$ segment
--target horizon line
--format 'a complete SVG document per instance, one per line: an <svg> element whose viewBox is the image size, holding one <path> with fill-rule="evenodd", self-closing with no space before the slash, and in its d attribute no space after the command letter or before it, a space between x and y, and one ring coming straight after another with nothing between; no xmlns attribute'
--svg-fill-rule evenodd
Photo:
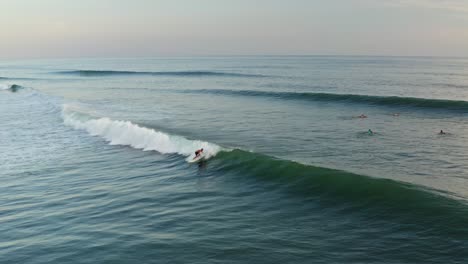
<svg viewBox="0 0 468 264"><path fill-rule="evenodd" d="M157 55L145 56L141 55L135 56L75 56L53 57L42 57L20 58L0 58L0 61L9 61L32 60L57 60L80 59L143 59L172 58L210 58L233 57L370 57L393 58L426 58L445 59L443 58L452 59L468 59L468 56L440 55L382 55L360 54L215 54L211 55Z"/></svg>

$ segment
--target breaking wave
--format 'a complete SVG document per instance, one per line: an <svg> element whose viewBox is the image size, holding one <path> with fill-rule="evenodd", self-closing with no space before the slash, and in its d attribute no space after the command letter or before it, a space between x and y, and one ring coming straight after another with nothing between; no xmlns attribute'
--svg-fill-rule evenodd
<svg viewBox="0 0 468 264"><path fill-rule="evenodd" d="M0 90L7 90L13 92L17 92L22 89L24 89L24 87L20 85L14 84L0 84Z"/></svg>
<svg viewBox="0 0 468 264"><path fill-rule="evenodd" d="M209 158L214 156L223 149L218 145L203 141L197 140L191 140L181 136L173 135L135 124L129 121L112 120L106 117L98 118L87 114L72 106L64 105L62 112L62 116L65 124L74 128L87 131L90 135L102 137L112 145L122 145L129 146L136 149L141 149L145 151L156 151L163 154L167 154L174 153L186 156L188 160L193 158L195 150L202 148L204 149L205 157Z"/></svg>
<svg viewBox="0 0 468 264"><path fill-rule="evenodd" d="M350 204L380 213L386 214L387 210L404 217L432 219L437 225L446 222L459 231L463 227L468 219L468 213L466 205L453 197L452 194L430 189L409 183L400 182L389 179L375 178L344 171L298 163L290 160L279 159L268 155L236 149L225 149L213 143L197 140L191 140L181 136L173 135L135 124L129 121L112 120L106 117L96 117L77 107L69 105L63 105L62 116L65 124L76 129L83 130L94 136L101 137L112 145L122 145L146 151L156 151L163 154L175 153L187 157L186 162L193 158L194 149L204 148L210 161L210 168L221 173L230 174L234 177L253 177L285 186L299 194L318 196L324 202ZM440 214L449 216L439 220Z"/></svg>

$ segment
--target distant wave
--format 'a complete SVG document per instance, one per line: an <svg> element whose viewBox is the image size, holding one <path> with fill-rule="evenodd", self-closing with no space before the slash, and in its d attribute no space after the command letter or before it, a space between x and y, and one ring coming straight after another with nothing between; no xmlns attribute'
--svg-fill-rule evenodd
<svg viewBox="0 0 468 264"><path fill-rule="evenodd" d="M434 83L434 85L444 87L454 88L461 89L468 89L468 85L456 84L440 83Z"/></svg>
<svg viewBox="0 0 468 264"><path fill-rule="evenodd" d="M38 80L34 78L30 78L16 77L0 77L0 80L21 80L19 81L24 80Z"/></svg>
<svg viewBox="0 0 468 264"><path fill-rule="evenodd" d="M115 120L105 117L99 118L89 115L70 105L63 105L62 116L65 124L77 129L84 130L94 136L100 136L112 145L123 145L130 146L137 149L142 149L146 151L156 151L163 154L172 153L176 153L188 157L187 160L192 159L194 155L194 151L204 147L204 153L208 158L216 155L222 149L218 145L198 140L190 140L180 136L167 134L153 129L140 126L129 121L123 121Z"/></svg>
<svg viewBox="0 0 468 264"><path fill-rule="evenodd" d="M456 72L405 72L407 73L417 75L423 75L438 76L442 76L459 77L467 77L468 75L468 74L464 73Z"/></svg>
<svg viewBox="0 0 468 264"><path fill-rule="evenodd" d="M410 97L386 96L374 96L368 95L346 94L324 93L309 93L287 92L256 91L250 90L235 90L213 89L202 89L198 90L180 90L180 92L187 93L202 93L226 95L253 96L269 97L274 98L292 100L309 100L314 101L337 102L364 103L363 104L405 107L412 107L429 108L462 111L468 111L468 101L449 100L437 99L430 99Z"/></svg>
<svg viewBox="0 0 468 264"><path fill-rule="evenodd" d="M249 74L226 72L202 71L161 71L157 72L135 71L117 71L103 70L105 71L97 70L75 70L71 71L61 71L56 73L60 74L73 75L84 77L91 77L114 76L129 76L127 75L136 76L164 76L187 77L249 77L266 77L265 75Z"/></svg>
<svg viewBox="0 0 468 264"><path fill-rule="evenodd" d="M13 92L17 92L22 89L24 89L24 87L20 85L14 84L0 84L0 90L7 90Z"/></svg>

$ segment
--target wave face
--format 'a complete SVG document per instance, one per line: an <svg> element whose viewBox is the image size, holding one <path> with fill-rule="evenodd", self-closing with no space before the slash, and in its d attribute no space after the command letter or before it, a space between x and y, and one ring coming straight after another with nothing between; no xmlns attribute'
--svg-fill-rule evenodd
<svg viewBox="0 0 468 264"><path fill-rule="evenodd" d="M20 85L14 84L0 84L0 90L8 90L12 92L17 92L22 89L24 89L24 87Z"/></svg>
<svg viewBox="0 0 468 264"><path fill-rule="evenodd" d="M246 175L264 180L270 183L275 183L286 187L294 193L300 195L309 195L317 197L324 203L332 203L339 206L351 206L365 210L374 210L376 214L384 214L388 217L404 217L416 220L423 219L435 225L449 225L450 230L463 231L467 236L466 222L468 218L468 209L464 203L456 199L450 194L418 186L413 184L396 181L389 179L375 178L343 171L307 165L288 160L282 160L265 155L236 149L230 152L222 152L216 156L210 165L223 173L232 172L236 175Z"/></svg>
<svg viewBox="0 0 468 264"><path fill-rule="evenodd" d="M146 151L155 151L164 154L176 153L187 157L187 161L193 159L195 150L203 148L207 159L214 156L223 149L218 145L198 140L190 140L180 136L172 135L134 124L129 121L125 121L113 120L106 117L100 118L95 118L69 105L64 105L62 115L65 124L74 128L87 131L90 135L102 137L112 145L123 145Z"/></svg>
<svg viewBox="0 0 468 264"><path fill-rule="evenodd" d="M287 92L254 91L252 90L235 90L213 89L201 89L199 90L183 90L182 93L202 93L226 95L253 96L257 96L274 98L292 100L305 100L331 102L339 102L362 103L372 105L378 105L404 107L415 107L422 108L443 109L448 110L468 112L468 101L447 100L439 99L430 99L410 97L386 96L374 96L368 95L346 94L322 93L309 93Z"/></svg>
<svg viewBox="0 0 468 264"><path fill-rule="evenodd" d="M56 72L60 74L73 75L83 77L94 77L117 76L163 76L186 77L267 77L262 75L251 74L233 73L225 72L203 71L166 71L156 72L134 71L113 71L85 70L76 70L72 71L66 71Z"/></svg>

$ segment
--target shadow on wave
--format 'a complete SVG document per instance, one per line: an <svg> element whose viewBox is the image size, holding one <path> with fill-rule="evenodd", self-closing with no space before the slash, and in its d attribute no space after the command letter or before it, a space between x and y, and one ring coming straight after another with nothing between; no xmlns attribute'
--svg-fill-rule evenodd
<svg viewBox="0 0 468 264"><path fill-rule="evenodd" d="M84 77L94 77L117 76L163 76L186 77L267 77L266 75L250 74L237 73L225 72L203 71L162 71L158 72L136 71L119 71L103 70L105 71L97 70L74 70L72 71L66 71L54 72L59 74L72 75Z"/></svg>
<svg viewBox="0 0 468 264"><path fill-rule="evenodd" d="M447 110L468 112L468 101L449 100L439 99L430 99L411 97L385 96L360 95L354 94L317 93L284 92L259 91L247 90L235 90L213 89L201 89L199 90L181 90L178 92L187 93L200 93L226 95L249 96L255 96L266 97L289 100L309 100L314 101L337 102L364 103L363 104L405 107L431 108L436 109L443 109Z"/></svg>

